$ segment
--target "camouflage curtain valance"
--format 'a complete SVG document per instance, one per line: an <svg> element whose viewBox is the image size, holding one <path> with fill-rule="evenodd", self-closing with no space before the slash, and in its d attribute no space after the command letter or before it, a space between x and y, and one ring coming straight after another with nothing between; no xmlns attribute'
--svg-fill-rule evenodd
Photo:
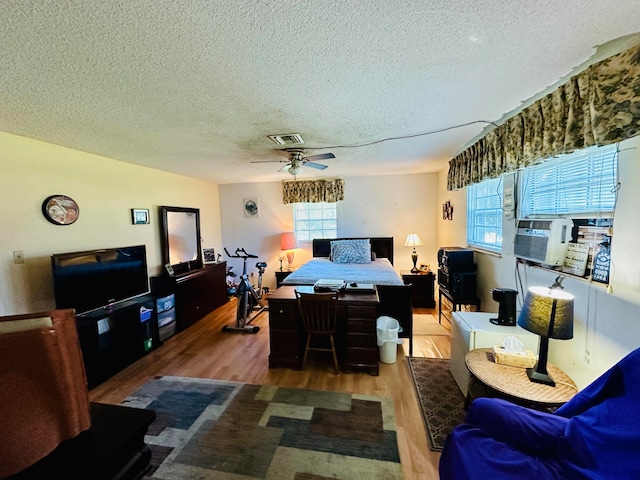
<svg viewBox="0 0 640 480"><path fill-rule="evenodd" d="M332 180L300 181L283 182L283 204L304 202L311 203L317 203L322 202L333 203L344 199L344 180L340 179Z"/></svg>
<svg viewBox="0 0 640 480"><path fill-rule="evenodd" d="M447 190L456 190L468 185L541 162L550 157L594 145L607 145L631 138L640 133L640 44L591 66L548 95L534 103L489 133L449 162Z"/></svg>

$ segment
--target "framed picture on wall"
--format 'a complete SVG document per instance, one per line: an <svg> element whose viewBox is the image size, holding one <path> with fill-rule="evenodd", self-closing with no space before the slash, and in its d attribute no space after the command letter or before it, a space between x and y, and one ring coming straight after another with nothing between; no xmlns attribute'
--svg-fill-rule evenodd
<svg viewBox="0 0 640 480"><path fill-rule="evenodd" d="M259 217L259 211L258 202L256 198L247 198L243 199L243 203L244 217L247 218L255 218Z"/></svg>
<svg viewBox="0 0 640 480"><path fill-rule="evenodd" d="M150 223L149 209L132 209L132 223L135 225L146 224Z"/></svg>

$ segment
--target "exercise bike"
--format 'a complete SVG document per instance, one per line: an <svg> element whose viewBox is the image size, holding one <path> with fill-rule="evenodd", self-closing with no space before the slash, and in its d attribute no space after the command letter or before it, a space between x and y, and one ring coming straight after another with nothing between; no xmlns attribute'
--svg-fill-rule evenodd
<svg viewBox="0 0 640 480"><path fill-rule="evenodd" d="M226 254L231 258L243 258L243 272L240 276L240 283L236 286L237 306L237 312L235 325L226 325L222 327L222 331L242 331L248 333L257 333L261 327L251 325L251 322L261 313L267 309L262 299L262 276L267 265L265 262L259 262L255 264L258 269L259 277L257 292L250 282L247 273L247 259L252 258L258 258L258 255L248 254L244 248L237 248L234 255L230 254L228 250L224 248Z"/></svg>

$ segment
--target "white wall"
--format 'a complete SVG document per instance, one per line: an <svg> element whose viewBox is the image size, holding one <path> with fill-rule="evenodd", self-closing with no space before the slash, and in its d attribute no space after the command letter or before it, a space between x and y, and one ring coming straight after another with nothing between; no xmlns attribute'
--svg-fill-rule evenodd
<svg viewBox="0 0 640 480"><path fill-rule="evenodd" d="M338 203L338 237L394 236L394 263L397 271L412 268L411 249L403 247L407 233L417 232L425 245L418 248L418 264L431 264L435 270L437 247L437 211L434 207L437 197L437 174L406 175L345 178L345 200ZM245 247L248 252L258 254L261 261L267 262L268 266L264 276L263 285L275 288L274 272L279 268L278 258L282 253L280 249L280 233L293 230L293 207L282 203L282 182L269 183L220 185L220 195L223 241L229 252L238 247ZM245 218L243 214L243 198L258 198L260 214L258 218ZM299 265L311 258L311 243L302 243L295 253L294 263ZM242 272L242 262L226 258L238 274ZM249 272L256 271L254 261L247 264Z"/></svg>
<svg viewBox="0 0 640 480"><path fill-rule="evenodd" d="M640 197L637 193L640 189L640 136L620 144L619 176L621 185L616 211L612 249L611 294L604 285L577 278L567 277L563 283L565 290L575 295L574 339L565 341L550 340L549 360L567 371L580 386L585 386L628 353L640 346L640 258L638 252L640 233L640 223L637 219L640 208ZM513 255L513 240L515 232L515 220L503 219L503 252L501 256L475 252L475 259L478 265L478 293L481 298L483 311L497 312L498 304L491 298L491 289L499 287L520 290L518 301L522 301L519 281L516 276L516 259ZM457 241L456 245L466 245L466 212L464 217L454 215L454 222L440 222L438 238L441 245L449 245L452 239ZM521 280L524 292L530 286L551 284L558 273L538 268L520 265ZM439 174L439 203L455 198L454 204L466 204L466 190L446 192L447 169Z"/></svg>
<svg viewBox="0 0 640 480"><path fill-rule="evenodd" d="M53 291L50 267L50 255L54 253L142 244L146 245L150 275L159 274L161 265L161 251L158 206L165 205L200 208L203 245L221 243L219 198L217 186L189 178L155 170L5 133L0 133L0 196L3 205L0 215L0 315L37 311L54 308ZM73 225L57 226L49 223L41 213L41 204L51 194L66 194L79 203L80 217ZM131 208L145 208L150 210L151 223L147 225L132 225ZM13 251L24 251L25 264L14 264Z"/></svg>

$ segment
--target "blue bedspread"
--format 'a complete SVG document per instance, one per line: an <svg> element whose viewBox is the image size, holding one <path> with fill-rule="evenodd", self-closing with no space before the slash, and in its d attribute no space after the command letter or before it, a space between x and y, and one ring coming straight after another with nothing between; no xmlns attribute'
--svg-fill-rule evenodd
<svg viewBox="0 0 640 480"><path fill-rule="evenodd" d="M353 282L362 283L371 283L377 285L404 285L400 276L394 269L392 264L385 258L379 258L368 264L337 264L332 262L327 258L319 257L312 259L291 273L283 282L284 285L312 285L319 279L331 279L344 280L349 283Z"/></svg>

